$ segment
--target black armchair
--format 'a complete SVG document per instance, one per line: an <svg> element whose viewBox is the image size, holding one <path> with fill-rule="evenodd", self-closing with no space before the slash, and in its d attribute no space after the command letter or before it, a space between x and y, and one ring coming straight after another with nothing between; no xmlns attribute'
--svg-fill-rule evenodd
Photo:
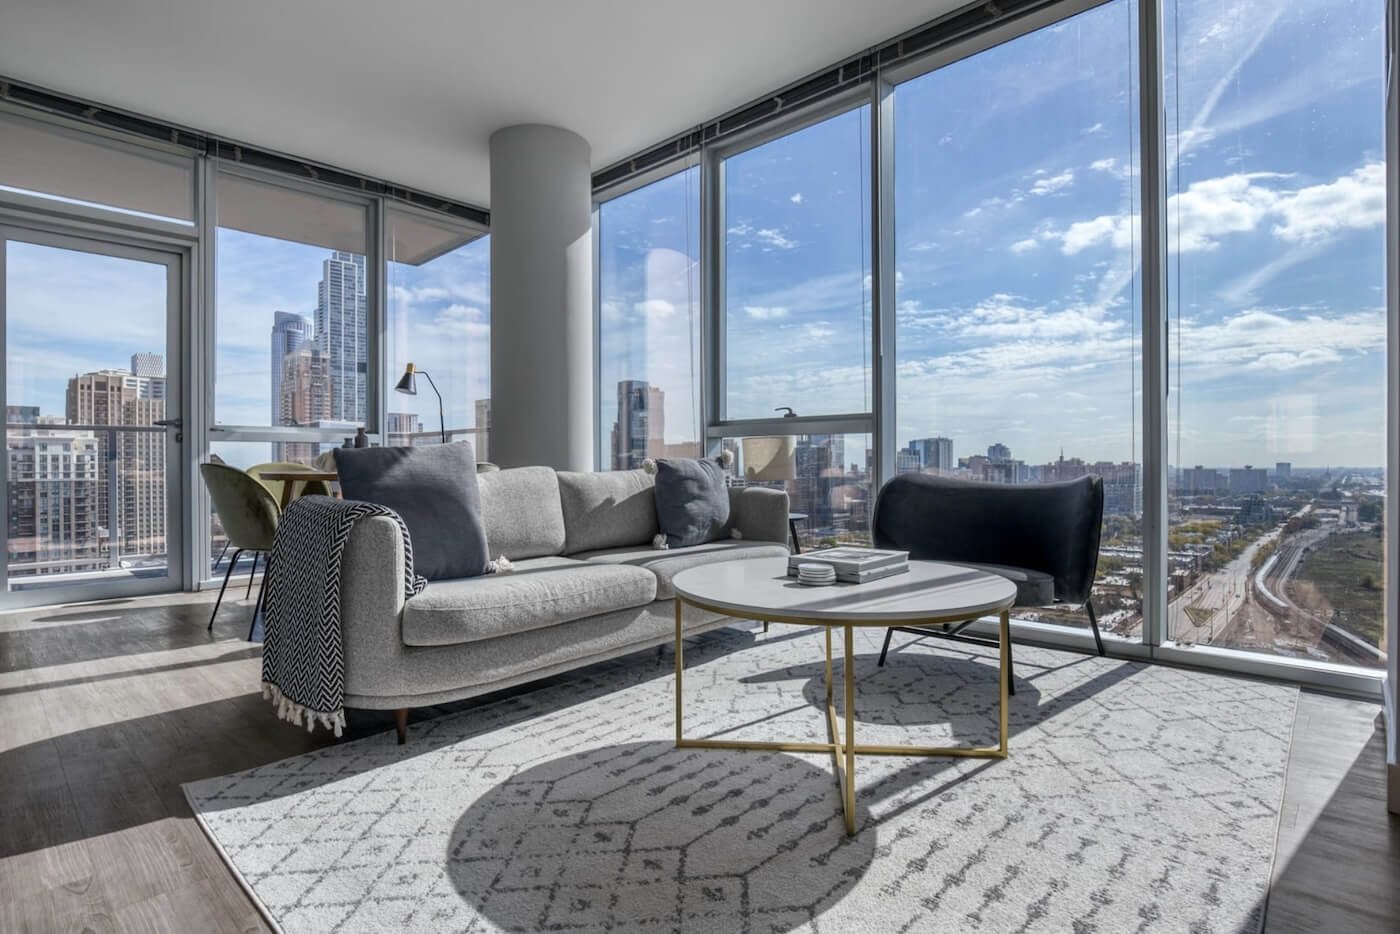
<svg viewBox="0 0 1400 934"><path fill-rule="evenodd" d="M1090 595L1097 567L1104 498L1102 478L1091 475L1065 482L1010 485L972 482L924 474L904 474L893 479L881 489L874 508L873 535L875 547L907 550L911 558L969 565L1007 577L1017 584L1017 606L1043 606L1055 603L1083 603L1100 656L1105 653ZM879 662L883 665L894 630L995 645L995 641L962 634L971 621L938 629L897 627L888 631Z"/></svg>

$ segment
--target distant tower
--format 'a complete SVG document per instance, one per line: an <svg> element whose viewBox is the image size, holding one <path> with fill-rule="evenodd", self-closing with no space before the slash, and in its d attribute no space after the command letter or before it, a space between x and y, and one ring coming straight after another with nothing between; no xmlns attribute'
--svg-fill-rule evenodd
<svg viewBox="0 0 1400 934"><path fill-rule="evenodd" d="M318 287L318 301L315 320L315 340L327 359L327 371L331 386L331 420L363 425L366 417L367 357L367 306L364 256L344 251L337 251L323 262L323 275Z"/></svg>
<svg viewBox="0 0 1400 934"><path fill-rule="evenodd" d="M664 392L643 380L622 380L617 383L617 415L612 434L612 468L618 470L635 469L641 467L643 461L655 451L659 453L664 437Z"/></svg>
<svg viewBox="0 0 1400 934"><path fill-rule="evenodd" d="M285 358L312 338L312 323L310 317L278 310L274 312L274 321L271 332L271 425L284 425L281 392Z"/></svg>

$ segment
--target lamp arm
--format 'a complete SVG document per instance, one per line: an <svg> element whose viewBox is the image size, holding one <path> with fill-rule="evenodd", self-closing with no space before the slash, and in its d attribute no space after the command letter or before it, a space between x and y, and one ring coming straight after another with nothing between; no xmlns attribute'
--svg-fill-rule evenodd
<svg viewBox="0 0 1400 934"><path fill-rule="evenodd" d="M434 391L439 403L440 429L442 443L447 444L447 435L445 429L445 421L442 397L431 377L425 370L415 368L415 372L424 376L428 381L430 386Z"/></svg>

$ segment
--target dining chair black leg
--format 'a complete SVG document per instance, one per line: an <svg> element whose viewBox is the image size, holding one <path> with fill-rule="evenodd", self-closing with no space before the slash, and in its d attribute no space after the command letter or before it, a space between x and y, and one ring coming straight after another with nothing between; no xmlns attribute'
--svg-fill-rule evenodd
<svg viewBox="0 0 1400 934"><path fill-rule="evenodd" d="M259 611L264 606L265 591L272 560L272 556L269 552L264 563L264 574L259 586L259 594L254 606L248 634L247 641L251 641L256 627Z"/></svg>
<svg viewBox="0 0 1400 934"><path fill-rule="evenodd" d="M211 615L207 629L211 631L220 605L232 571L242 553L242 548L235 551L233 558L230 562L225 574L215 606Z"/></svg>
<svg viewBox="0 0 1400 934"><path fill-rule="evenodd" d="M885 663L887 654L891 641L894 630L893 628L888 628L877 665L882 668Z"/></svg>
<svg viewBox="0 0 1400 934"><path fill-rule="evenodd" d="M253 555L253 563L249 575L247 587L245 591L245 600L250 597L254 578L255 577L260 553L254 550Z"/></svg>

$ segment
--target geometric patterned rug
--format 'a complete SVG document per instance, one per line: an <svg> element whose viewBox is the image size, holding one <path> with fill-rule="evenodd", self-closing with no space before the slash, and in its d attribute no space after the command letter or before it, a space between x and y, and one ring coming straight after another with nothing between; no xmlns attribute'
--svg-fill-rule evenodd
<svg viewBox="0 0 1400 934"><path fill-rule="evenodd" d="M858 756L857 835L846 836L830 755L673 748L673 655L644 653L588 669L532 692L411 727L406 747L385 733L184 787L201 825L274 927L285 932L475 931L750 932L1255 932L1262 922L1297 694L1294 687L1017 645L1008 760ZM826 741L822 633L774 624L770 633L726 628L686 641L686 734ZM856 729L859 742L926 745L995 743L997 690L994 650L898 635L887 666L875 667L882 630L857 631Z"/></svg>

